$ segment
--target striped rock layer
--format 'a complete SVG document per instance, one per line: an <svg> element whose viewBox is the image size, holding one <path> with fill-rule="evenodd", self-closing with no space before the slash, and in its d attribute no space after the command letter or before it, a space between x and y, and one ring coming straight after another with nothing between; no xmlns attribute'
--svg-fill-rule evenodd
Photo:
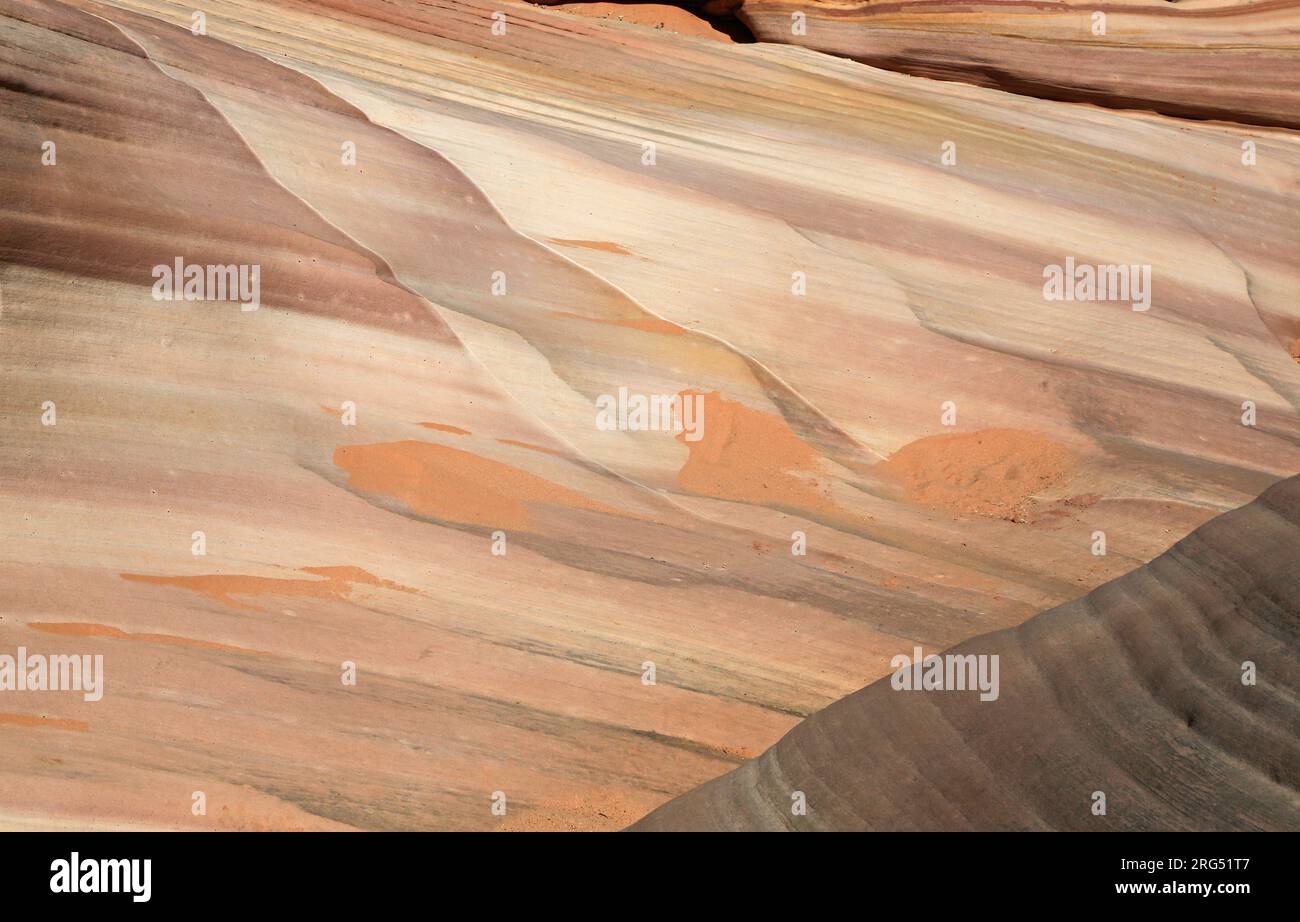
<svg viewBox="0 0 1300 922"><path fill-rule="evenodd" d="M786 44L733 44L496 0L205 0L197 35L192 2L0 0L0 652L103 654L107 688L97 703L69 693L0 692L0 826L121 828L616 829L768 749L802 719L888 673L895 654L946 649L1070 601L1156 557L1195 528L1300 470L1300 227L1294 219L1300 148L1292 131L1080 106L898 74ZM1151 267L1151 304L1044 299L1044 267L1066 262ZM260 306L154 298L154 269L186 264L260 266ZM623 392L702 399L703 435L597 426L598 401Z"/></svg>
<svg viewBox="0 0 1300 922"><path fill-rule="evenodd" d="M820 0L745 0L738 14L760 41L795 43L876 66L931 78L962 81L1048 99L1090 103L1117 108L1148 109L1174 116L1300 128L1300 4L1292 0L1123 0L1111 3L1090 3L1077 0L977 0L970 2L907 0L900 2L824 2Z"/></svg>

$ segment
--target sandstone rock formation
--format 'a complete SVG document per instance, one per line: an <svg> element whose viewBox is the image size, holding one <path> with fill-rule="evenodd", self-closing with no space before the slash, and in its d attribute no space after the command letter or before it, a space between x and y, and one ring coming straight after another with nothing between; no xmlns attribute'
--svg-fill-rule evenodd
<svg viewBox="0 0 1300 922"><path fill-rule="evenodd" d="M616 829L767 749L805 717L889 672L891 658L918 645L931 653L1024 621L1150 561L1190 531L1300 470L1297 136L1286 129L1107 110L898 74L791 45L730 43L497 0L258 2L156 0L0 0L0 653L104 655L105 696L0 690L0 827ZM1068 264L1149 268L1149 300L1046 300L1045 271ZM258 270L258 307L234 297L162 300L157 287L176 262ZM628 395L699 400L700 433L600 424L599 407Z"/></svg>

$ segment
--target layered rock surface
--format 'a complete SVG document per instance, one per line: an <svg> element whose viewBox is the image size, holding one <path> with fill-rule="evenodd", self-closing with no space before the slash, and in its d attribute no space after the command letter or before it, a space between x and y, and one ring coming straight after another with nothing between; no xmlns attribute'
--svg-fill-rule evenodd
<svg viewBox="0 0 1300 922"><path fill-rule="evenodd" d="M732 44L499 2L208 2L200 36L186 3L0 2L0 535L0 650L105 655L106 696L0 694L0 824L215 828L617 828L768 748L801 719L889 671L890 658L919 644L931 652L1022 621L1149 561L1197 526L1300 469L1296 188L1300 149L1289 131L1107 111L899 75L796 47ZM1151 305L1043 300L1043 267L1065 261L1152 266ZM186 263L260 266L261 306L153 299L154 266ZM703 436L599 428L596 403L617 393L701 395ZM197 790L208 794L207 816L190 812Z"/></svg>
<svg viewBox="0 0 1300 922"><path fill-rule="evenodd" d="M1176 116L1300 128L1300 5L1293 0L1130 0L1102 4L1065 0L1012 0L867 2L811 0L745 0L738 14L760 41L794 43L882 67L926 77L967 82L1033 96L1121 108L1148 109Z"/></svg>

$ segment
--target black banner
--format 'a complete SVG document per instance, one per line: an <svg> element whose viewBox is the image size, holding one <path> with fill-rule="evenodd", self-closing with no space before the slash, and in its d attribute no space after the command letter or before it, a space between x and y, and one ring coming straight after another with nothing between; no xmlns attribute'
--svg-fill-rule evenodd
<svg viewBox="0 0 1300 922"><path fill-rule="evenodd" d="M738 838L724 844L693 837L622 836L614 843L578 836L544 844L529 836L470 835L451 840L434 834L252 834L42 833L1 835L3 893L11 910L32 904L86 908L94 905L130 911L152 907L217 909L284 905L297 910L374 906L376 900L420 900L436 889L446 897L480 887L496 901L552 899L562 889L575 904L622 899L630 910L687 892L725 898L729 907L797 899L810 888L843 890L865 909L921 900L926 909L984 904L985 910L1049 900L1058 907L1106 906L1182 911L1194 904L1228 912L1262 898L1272 903L1295 894L1294 840L1278 834L872 834L853 838L826 836L810 840Z"/></svg>

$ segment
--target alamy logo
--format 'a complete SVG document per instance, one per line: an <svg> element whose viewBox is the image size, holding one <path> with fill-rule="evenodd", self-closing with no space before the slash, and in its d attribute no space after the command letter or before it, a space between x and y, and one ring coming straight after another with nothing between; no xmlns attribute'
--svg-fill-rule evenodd
<svg viewBox="0 0 1300 922"><path fill-rule="evenodd" d="M597 398L596 426L601 431L625 430L630 431L660 431L684 433L684 441L697 442L703 438L704 412L704 394L655 395L631 394L627 387L620 387L617 396L604 394Z"/></svg>
<svg viewBox="0 0 1300 922"><path fill-rule="evenodd" d="M156 279L152 291L154 300L215 301L239 301L243 311L255 311L260 305L260 264L216 265L185 264L183 257L176 257L173 266L162 264L153 267L152 276Z"/></svg>
<svg viewBox="0 0 1300 922"><path fill-rule="evenodd" d="M1148 265L1102 265L1076 264L1074 257L1066 257L1065 265L1049 264L1043 268L1043 297L1049 301L1129 301L1134 311L1147 311L1151 305L1151 279L1152 267Z"/></svg>
<svg viewBox="0 0 1300 922"><path fill-rule="evenodd" d="M55 893L132 893L134 902L148 902L151 897L151 859L81 859L78 852L72 852L69 859L57 859L51 863L50 869L53 873L50 882L50 890Z"/></svg>
<svg viewBox="0 0 1300 922"><path fill-rule="evenodd" d="M980 701L995 701L999 696L999 656L995 654L952 654L923 656L922 647L913 647L913 657L901 654L892 657L890 665L896 670L891 679L891 685L896 690L947 691L980 690Z"/></svg>
<svg viewBox="0 0 1300 922"><path fill-rule="evenodd" d="M56 655L28 654L27 648L19 646L16 657L6 654L0 655L0 691L80 691L87 702L97 702L103 697L103 655Z"/></svg>

